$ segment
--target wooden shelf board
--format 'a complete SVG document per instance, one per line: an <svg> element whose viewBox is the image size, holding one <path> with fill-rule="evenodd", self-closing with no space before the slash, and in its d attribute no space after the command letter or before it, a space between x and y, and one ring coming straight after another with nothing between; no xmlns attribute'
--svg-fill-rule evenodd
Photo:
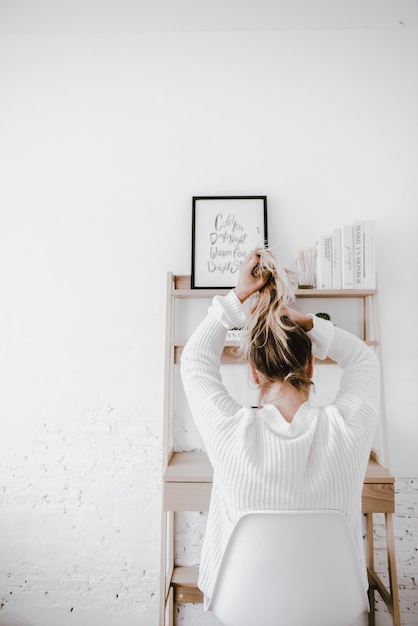
<svg viewBox="0 0 418 626"><path fill-rule="evenodd" d="M191 279L190 275L175 275L173 278L173 288L172 293L175 297L182 298L211 298L215 295L225 295L231 290L228 288L197 288L191 289ZM337 297L342 298L362 298L376 294L376 290L364 289L327 290L323 289L297 289L295 294L297 298L333 298Z"/></svg>
<svg viewBox="0 0 418 626"><path fill-rule="evenodd" d="M221 364L235 364L240 363L244 364L246 363L239 354L237 344L227 344L224 348L221 357ZM174 362L176 365L180 364L181 356L184 346L184 344L179 344L179 343L173 346ZM334 360L328 358L323 360L315 359L315 362L319 364L335 364Z"/></svg>
<svg viewBox="0 0 418 626"><path fill-rule="evenodd" d="M230 344L225 346L222 353L221 358L221 363L226 364L234 364L241 363L245 364L238 352L238 348L237 345ZM174 364L180 364L181 355L184 347L184 345L178 345L178 344L174 346Z"/></svg>
<svg viewBox="0 0 418 626"><path fill-rule="evenodd" d="M195 566L180 566L174 568L171 585L174 588L177 602L203 602L203 594L198 588L199 567ZM368 569L369 581L370 585L379 590L380 594L386 597L385 603L390 603L390 596L381 580L374 570Z"/></svg>
<svg viewBox="0 0 418 626"><path fill-rule="evenodd" d="M296 298L334 298L336 297L341 298L362 298L376 294L376 290L356 289L335 290L315 289L298 289L296 292Z"/></svg>
<svg viewBox="0 0 418 626"><path fill-rule="evenodd" d="M227 343L224 348L221 357L221 364L236 364L241 362L242 364L246 363L239 354L237 345L232 343ZM185 344L178 343L173 346L174 362L176 365L180 364L181 356ZM336 362L329 358L324 359L315 359L316 364L336 364ZM378 342L373 340L369 340L365 342L368 346L377 346Z"/></svg>
<svg viewBox="0 0 418 626"><path fill-rule="evenodd" d="M179 566L174 568L171 583L173 586L192 587L197 587L198 576L199 572L198 567L194 566Z"/></svg>
<svg viewBox="0 0 418 626"><path fill-rule="evenodd" d="M203 595L197 585L199 571L198 567L188 566L183 566L179 567L175 567L173 573L171 585L174 589L175 601L179 603L185 603L190 602L199 603L203 602Z"/></svg>

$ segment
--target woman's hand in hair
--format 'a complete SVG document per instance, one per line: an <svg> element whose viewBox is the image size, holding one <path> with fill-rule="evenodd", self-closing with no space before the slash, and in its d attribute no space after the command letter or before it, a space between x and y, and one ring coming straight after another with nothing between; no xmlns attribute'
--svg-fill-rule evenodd
<svg viewBox="0 0 418 626"><path fill-rule="evenodd" d="M243 302L249 297L261 289L266 283L270 275L264 276L260 276L254 275L254 270L258 263L259 257L260 256L254 253L250 253L243 261L239 269L239 276L237 285L235 288L235 292L239 300Z"/></svg>
<svg viewBox="0 0 418 626"><path fill-rule="evenodd" d="M313 329L313 321L312 317L303 314L287 306L282 306L280 309L280 317L286 317L296 324L298 324L301 328L307 332Z"/></svg>

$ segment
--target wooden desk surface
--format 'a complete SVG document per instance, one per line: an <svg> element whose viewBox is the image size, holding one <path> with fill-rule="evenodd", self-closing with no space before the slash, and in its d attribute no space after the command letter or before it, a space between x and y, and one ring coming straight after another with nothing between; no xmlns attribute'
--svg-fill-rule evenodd
<svg viewBox="0 0 418 626"><path fill-rule="evenodd" d="M213 476L213 472L212 467L205 452L194 452L175 452L165 472L164 479L167 482L212 482ZM367 483L394 483L395 480L388 470L379 464L375 460L370 459L368 465L364 482Z"/></svg>
<svg viewBox="0 0 418 626"><path fill-rule="evenodd" d="M167 510L207 510L209 503L213 471L207 456L205 452L174 452L169 465L166 469L164 476L165 504ZM375 460L370 459L365 477L362 498L362 507L363 513L372 513L377 512L388 513L394 513L394 478L387 469L380 465Z"/></svg>
<svg viewBox="0 0 418 626"><path fill-rule="evenodd" d="M364 483L389 483L394 484L395 480L394 476L390 474L389 470L385 468L378 463L374 460L370 458L366 472Z"/></svg>

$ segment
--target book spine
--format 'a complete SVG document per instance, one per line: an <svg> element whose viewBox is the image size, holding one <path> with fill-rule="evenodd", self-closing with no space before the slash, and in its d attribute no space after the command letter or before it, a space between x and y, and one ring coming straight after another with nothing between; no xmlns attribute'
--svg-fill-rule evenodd
<svg viewBox="0 0 418 626"><path fill-rule="evenodd" d="M342 240L342 232L340 228L334 228L332 235L332 277L333 289L342 289L342 246L341 248Z"/></svg>
<svg viewBox="0 0 418 626"><path fill-rule="evenodd" d="M332 236L328 235L321 235L318 242L317 259L317 277L316 284L318 289L332 289L333 282L332 279Z"/></svg>
<svg viewBox="0 0 418 626"><path fill-rule="evenodd" d="M364 229L364 265L365 287L367 289L376 289L376 221L366 221Z"/></svg>
<svg viewBox="0 0 418 626"><path fill-rule="evenodd" d="M344 225L342 231L342 289L354 289L354 234L353 236L354 229L353 225Z"/></svg>
<svg viewBox="0 0 418 626"><path fill-rule="evenodd" d="M343 261L342 263L343 285L343 289L354 289L354 228L352 224L343 225L342 240L341 244Z"/></svg>
<svg viewBox="0 0 418 626"><path fill-rule="evenodd" d="M356 221L354 224L354 250L355 254L354 267L354 280L355 288L360 289L364 288L365 284L364 275L364 221Z"/></svg>

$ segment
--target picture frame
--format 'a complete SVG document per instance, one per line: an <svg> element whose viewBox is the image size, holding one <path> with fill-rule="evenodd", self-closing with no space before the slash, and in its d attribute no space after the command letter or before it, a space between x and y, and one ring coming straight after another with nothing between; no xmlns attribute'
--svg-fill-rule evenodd
<svg viewBox="0 0 418 626"><path fill-rule="evenodd" d="M246 256L254 248L267 246L268 240L267 213L267 195L258 196L193 196L192 211L192 256L191 289L230 289L236 285L239 267Z"/></svg>

